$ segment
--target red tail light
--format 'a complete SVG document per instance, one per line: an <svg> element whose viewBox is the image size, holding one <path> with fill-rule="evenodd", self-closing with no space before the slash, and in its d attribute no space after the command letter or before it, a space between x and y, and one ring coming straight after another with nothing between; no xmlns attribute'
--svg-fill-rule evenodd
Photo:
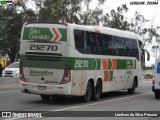
<svg viewBox="0 0 160 120"><path fill-rule="evenodd" d="M66 65L64 71L63 77L59 84L65 84L71 81L70 68L70 66L68 65Z"/></svg>
<svg viewBox="0 0 160 120"><path fill-rule="evenodd" d="M153 85L155 82L155 77L153 75L152 80Z"/></svg>
<svg viewBox="0 0 160 120"><path fill-rule="evenodd" d="M20 80L26 82L27 82L24 76L23 67L21 63L20 64Z"/></svg>

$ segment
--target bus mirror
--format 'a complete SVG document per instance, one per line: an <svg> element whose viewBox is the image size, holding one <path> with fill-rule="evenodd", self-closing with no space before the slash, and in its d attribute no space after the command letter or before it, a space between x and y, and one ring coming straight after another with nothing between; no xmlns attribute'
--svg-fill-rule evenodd
<svg viewBox="0 0 160 120"><path fill-rule="evenodd" d="M151 60L150 59L150 55L147 51L147 61Z"/></svg>
<svg viewBox="0 0 160 120"><path fill-rule="evenodd" d="M150 55L148 51L144 49L143 49L147 54L147 61L151 60L150 59Z"/></svg>

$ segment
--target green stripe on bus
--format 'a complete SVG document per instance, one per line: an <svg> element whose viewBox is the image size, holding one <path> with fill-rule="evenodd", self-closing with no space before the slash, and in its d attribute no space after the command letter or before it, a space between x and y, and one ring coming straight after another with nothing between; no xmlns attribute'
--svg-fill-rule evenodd
<svg viewBox="0 0 160 120"><path fill-rule="evenodd" d="M46 58L37 59L37 58L33 60L32 58L28 58L24 55L20 55L20 60L21 62L23 67L39 68L56 69L64 69L64 68L66 61L65 60L67 59L63 58L62 58L58 61L57 59L49 60L43 60Z"/></svg>
<svg viewBox="0 0 160 120"><path fill-rule="evenodd" d="M119 69L127 69L127 60L125 59L117 59L117 61L116 68Z"/></svg>
<svg viewBox="0 0 160 120"><path fill-rule="evenodd" d="M20 58L22 65L23 63L23 67L29 67L40 68L57 69L64 69L65 65L68 64L70 65L70 69L73 70L98 70L102 69L103 71L103 68L101 68L101 58L86 58L70 57L54 58L35 58L37 57L30 58L25 55L20 55ZM117 58L116 69L135 69L136 67L136 60L118 59ZM112 70L112 59L107 59L108 61L108 70Z"/></svg>
<svg viewBox="0 0 160 120"><path fill-rule="evenodd" d="M71 69L74 70L95 70L96 68L96 59L94 58L78 58L70 57L68 58L67 59L67 64L69 64Z"/></svg>
<svg viewBox="0 0 160 120"><path fill-rule="evenodd" d="M96 70L100 70L101 68L101 58L96 58L97 64Z"/></svg>

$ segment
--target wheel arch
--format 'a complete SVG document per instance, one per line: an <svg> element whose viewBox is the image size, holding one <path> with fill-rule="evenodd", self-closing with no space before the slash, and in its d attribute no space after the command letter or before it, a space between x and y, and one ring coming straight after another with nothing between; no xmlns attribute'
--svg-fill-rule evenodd
<svg viewBox="0 0 160 120"><path fill-rule="evenodd" d="M133 83L134 81L137 88L138 86L138 76L136 75L134 75L133 79Z"/></svg>
<svg viewBox="0 0 160 120"><path fill-rule="evenodd" d="M99 80L101 84L101 89L103 92L103 84L102 77L97 77L95 84L96 87L96 82Z"/></svg>

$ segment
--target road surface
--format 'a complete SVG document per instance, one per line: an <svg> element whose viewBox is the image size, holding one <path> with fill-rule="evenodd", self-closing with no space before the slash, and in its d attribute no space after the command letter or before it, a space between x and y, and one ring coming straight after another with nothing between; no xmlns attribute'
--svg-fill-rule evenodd
<svg viewBox="0 0 160 120"><path fill-rule="evenodd" d="M98 118L93 116L99 116L98 119L121 120L142 120L140 119L156 120L160 119L160 118L150 117L135 117L137 118L131 117L101 117L100 113L102 110L102 116L109 113L103 111L134 111L132 112L139 111L159 111L160 109L160 105L159 103L160 101L154 98L154 94L151 90L151 81L150 79L146 79L144 83L143 87L141 87L136 89L136 93L132 95L128 94L125 90L123 91L118 91L106 93L102 95L100 100L98 101L92 101L87 103L83 103L80 98L81 97L70 97L58 99L54 99L50 101L42 101L39 95L37 95L22 93L18 90L10 91L0 91L0 111L44 111L48 113L45 115L49 115L56 116L55 111L61 111L57 114L60 116L62 115L66 116L66 114L71 114L69 115L73 117L64 117L63 119L68 120L75 120L74 116L80 116L82 115L78 113L83 113L83 111L89 111L85 113L90 114L89 117L78 117L75 119L81 119L81 120L85 119L90 120L90 119L95 120ZM63 118L57 117L49 117L45 118L37 118L40 119L44 120L51 119L49 120L56 119L61 119ZM19 118L0 118L2 119L6 119L10 120L17 119ZM64 114L62 111L68 111L72 111L74 112L66 113ZM89 112L90 111L95 111L93 112ZM98 111L97 113L95 112Z"/></svg>

